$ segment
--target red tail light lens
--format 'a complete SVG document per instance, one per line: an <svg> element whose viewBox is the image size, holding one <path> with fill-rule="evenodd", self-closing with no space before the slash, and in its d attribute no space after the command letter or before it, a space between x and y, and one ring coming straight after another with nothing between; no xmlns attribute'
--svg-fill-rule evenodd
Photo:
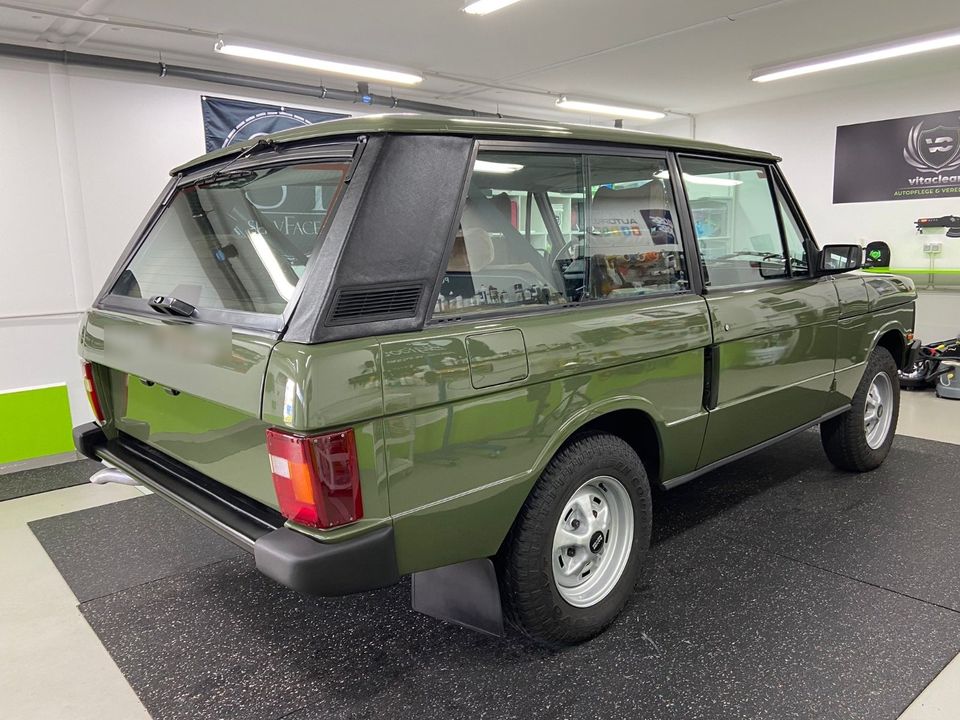
<svg viewBox="0 0 960 720"><path fill-rule="evenodd" d="M84 379L84 384L89 403L96 419L101 423L105 422L105 418L94 380L93 367L90 363L85 362L82 364Z"/></svg>
<svg viewBox="0 0 960 720"><path fill-rule="evenodd" d="M293 522L317 528L326 529L354 522L362 517L362 503L355 437L352 429L315 436L299 436L270 428L267 432L267 444L273 481L282 514Z"/></svg>

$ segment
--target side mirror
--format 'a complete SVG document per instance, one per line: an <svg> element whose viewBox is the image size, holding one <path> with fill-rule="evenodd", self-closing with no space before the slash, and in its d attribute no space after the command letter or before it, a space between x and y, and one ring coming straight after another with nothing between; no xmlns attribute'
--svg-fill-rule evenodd
<svg viewBox="0 0 960 720"><path fill-rule="evenodd" d="M818 258L817 275L829 275L847 272L861 268L863 252L862 247L856 244L826 245L821 249Z"/></svg>

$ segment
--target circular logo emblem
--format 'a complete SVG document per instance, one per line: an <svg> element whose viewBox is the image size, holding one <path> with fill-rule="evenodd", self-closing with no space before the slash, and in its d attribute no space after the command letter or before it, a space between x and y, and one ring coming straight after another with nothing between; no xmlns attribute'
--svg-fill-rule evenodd
<svg viewBox="0 0 960 720"><path fill-rule="evenodd" d="M603 546L604 542L604 536L602 532L596 531L591 537L589 544L590 551L595 554L599 552Z"/></svg>

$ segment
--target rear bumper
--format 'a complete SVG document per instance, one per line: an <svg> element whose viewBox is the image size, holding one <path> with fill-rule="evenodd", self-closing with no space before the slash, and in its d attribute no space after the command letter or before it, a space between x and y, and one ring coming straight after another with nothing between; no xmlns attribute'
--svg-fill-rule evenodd
<svg viewBox="0 0 960 720"><path fill-rule="evenodd" d="M121 469L162 497L245 550L253 553L258 570L285 586L311 595L334 596L381 588L395 583L400 579L397 569L393 527L381 528L339 543L324 543L284 526L285 520L279 513L169 457L132 437L122 434L117 439L109 439L98 425L92 423L74 428L74 440L78 451L90 459L107 462Z"/></svg>
<svg viewBox="0 0 960 720"><path fill-rule="evenodd" d="M303 534L284 527L259 537L254 546L254 558L259 571L281 584L310 595L327 596L343 595L385 587L399 582L394 541L393 527L380 528L353 539L337 543L321 543Z"/></svg>

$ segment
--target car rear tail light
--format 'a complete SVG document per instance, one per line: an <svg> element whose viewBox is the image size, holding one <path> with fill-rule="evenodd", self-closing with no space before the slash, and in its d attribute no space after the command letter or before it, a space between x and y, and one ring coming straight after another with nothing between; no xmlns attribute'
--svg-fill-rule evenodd
<svg viewBox="0 0 960 720"><path fill-rule="evenodd" d="M300 436L274 429L267 429L267 444L272 476L281 513L293 522L317 528L326 529L354 522L362 517L362 501L355 439L353 429L313 436Z"/></svg>
<svg viewBox="0 0 960 720"><path fill-rule="evenodd" d="M98 422L103 423L105 418L94 380L93 368L92 364L88 362L82 363L84 379L84 384L88 400L92 410Z"/></svg>

